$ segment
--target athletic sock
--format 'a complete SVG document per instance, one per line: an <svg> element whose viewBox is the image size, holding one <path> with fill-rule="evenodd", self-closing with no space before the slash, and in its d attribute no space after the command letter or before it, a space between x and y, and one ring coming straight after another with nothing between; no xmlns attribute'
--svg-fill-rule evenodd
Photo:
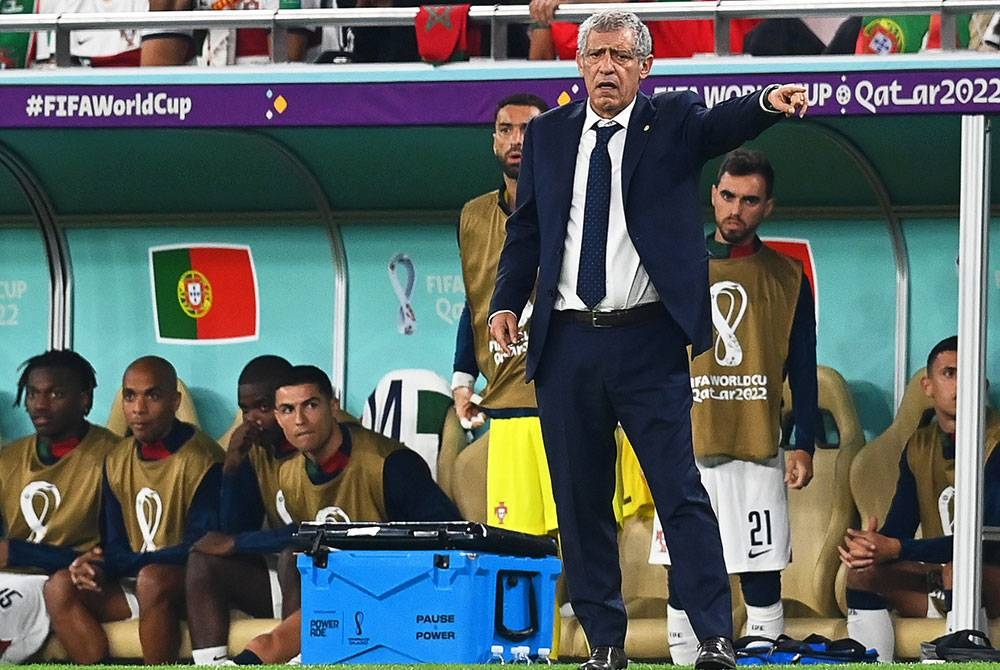
<svg viewBox="0 0 1000 670"><path fill-rule="evenodd" d="M761 607L746 605L747 618L746 629L746 636L761 636L774 640L784 632L783 603L779 600L771 605Z"/></svg>
<svg viewBox="0 0 1000 670"><path fill-rule="evenodd" d="M231 660L237 665L263 665L263 662L261 658L251 650L247 649L236 656Z"/></svg>
<svg viewBox="0 0 1000 670"><path fill-rule="evenodd" d="M698 641L690 622L688 616L684 610L676 609L668 605L667 612L668 641L671 660L674 665L693 665L696 659L697 653Z"/></svg>
<svg viewBox="0 0 1000 670"><path fill-rule="evenodd" d="M228 660L228 647L224 645L219 646L192 650L192 657L194 665L219 665Z"/></svg>
<svg viewBox="0 0 1000 670"><path fill-rule="evenodd" d="M895 645L893 624L888 609L878 609L870 610L852 608L848 610L847 622L848 636L869 648L874 648L878 653L878 662L889 663L893 662Z"/></svg>

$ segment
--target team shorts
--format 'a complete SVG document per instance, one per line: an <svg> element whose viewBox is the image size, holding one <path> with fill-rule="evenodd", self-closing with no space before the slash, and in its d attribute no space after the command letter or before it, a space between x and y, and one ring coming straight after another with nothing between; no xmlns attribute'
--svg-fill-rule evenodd
<svg viewBox="0 0 1000 670"><path fill-rule="evenodd" d="M514 418L495 418L490 421L488 452L487 479L487 524L511 530L540 535L555 531L558 525L548 466L543 443L540 422L537 417L518 417Z"/></svg>
<svg viewBox="0 0 1000 670"><path fill-rule="evenodd" d="M738 460L726 460L722 462L697 461L703 485L708 493L719 521L726 565L728 574L783 570L791 560L790 529L786 486L784 482L785 460L783 451L774 458L762 463ZM670 561L659 518L655 517L649 563L670 565Z"/></svg>
<svg viewBox="0 0 1000 670"><path fill-rule="evenodd" d="M48 578L46 575L30 575L0 572L0 664L13 664L22 662L38 651L44 643L50 631L50 620L44 603L43 588Z"/></svg>

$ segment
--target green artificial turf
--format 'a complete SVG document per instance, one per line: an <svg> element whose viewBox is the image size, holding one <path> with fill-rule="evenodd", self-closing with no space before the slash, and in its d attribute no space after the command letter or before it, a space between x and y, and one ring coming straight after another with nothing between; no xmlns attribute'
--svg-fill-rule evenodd
<svg viewBox="0 0 1000 670"><path fill-rule="evenodd" d="M364 665L320 666L308 666L317 668L338 667L353 670L467 670L478 666L475 664L445 664L406 665L402 664L380 665ZM809 665L810 670L914 670L920 664L910 663L894 663L892 664L852 664L830 665ZM90 670L101 670L136 666L105 665L83 666L53 663L36 665L20 666L32 670L81 670L84 666ZM997 670L998 665L994 663L976 662L951 663L933 664L934 670ZM670 667L670 663L660 664L631 662L628 670L661 670ZM557 663L550 666L553 670L575 670L579 664ZM288 665L256 666L261 670L289 669ZM151 670L176 670L179 666L145 666ZM768 666L776 669L783 666ZM740 666L750 668L755 666Z"/></svg>

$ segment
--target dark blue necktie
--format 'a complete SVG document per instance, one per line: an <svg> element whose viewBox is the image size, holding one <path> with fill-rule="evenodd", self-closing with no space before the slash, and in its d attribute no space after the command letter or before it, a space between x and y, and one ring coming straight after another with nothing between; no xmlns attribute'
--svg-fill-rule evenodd
<svg viewBox="0 0 1000 670"><path fill-rule="evenodd" d="M590 156L583 221L583 231L577 279L577 294L589 309L593 309L606 294L606 278L605 273L607 235L611 190L611 161L608 149L608 141L621 127L618 123L595 127L597 137L596 144Z"/></svg>

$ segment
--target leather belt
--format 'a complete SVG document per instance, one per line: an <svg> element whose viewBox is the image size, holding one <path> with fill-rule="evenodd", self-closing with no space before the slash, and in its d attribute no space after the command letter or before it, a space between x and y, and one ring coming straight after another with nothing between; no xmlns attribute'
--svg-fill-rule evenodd
<svg viewBox="0 0 1000 670"><path fill-rule="evenodd" d="M629 309L604 311L576 310L559 310L552 312L552 319L556 321L582 324L598 328L627 326L642 323L664 315L666 311L662 303L657 301Z"/></svg>

